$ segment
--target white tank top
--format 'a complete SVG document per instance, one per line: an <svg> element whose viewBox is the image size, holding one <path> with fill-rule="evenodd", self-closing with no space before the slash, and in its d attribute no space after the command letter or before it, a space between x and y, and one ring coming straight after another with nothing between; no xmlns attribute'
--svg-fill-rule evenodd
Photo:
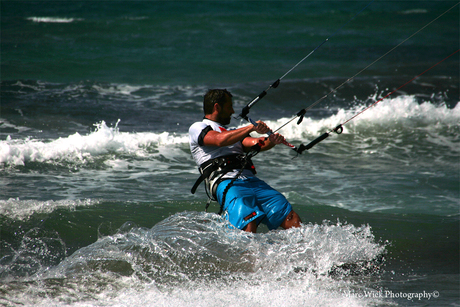
<svg viewBox="0 0 460 307"><path fill-rule="evenodd" d="M215 131L220 133L228 130L232 130L216 122L204 118L203 121L194 123L189 129L189 138L191 153L197 165L199 166L205 162L218 157L235 154L245 154L243 146L241 142L238 142L232 145L223 147L199 145L199 141L200 135L204 129L205 129L209 126ZM244 170L240 178L249 177L254 177L253 173L249 170ZM223 177L233 177L237 174L239 170L236 170L228 173Z"/></svg>

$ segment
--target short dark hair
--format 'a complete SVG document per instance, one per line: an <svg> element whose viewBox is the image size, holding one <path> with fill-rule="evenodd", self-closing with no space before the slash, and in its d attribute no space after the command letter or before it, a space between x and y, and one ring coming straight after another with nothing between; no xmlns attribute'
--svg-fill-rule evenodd
<svg viewBox="0 0 460 307"><path fill-rule="evenodd" d="M231 93L226 89L211 89L205 94L203 104L204 115L211 114L213 110L213 108L215 103L217 103L222 106L226 101L226 96L231 97L229 98L233 97Z"/></svg>

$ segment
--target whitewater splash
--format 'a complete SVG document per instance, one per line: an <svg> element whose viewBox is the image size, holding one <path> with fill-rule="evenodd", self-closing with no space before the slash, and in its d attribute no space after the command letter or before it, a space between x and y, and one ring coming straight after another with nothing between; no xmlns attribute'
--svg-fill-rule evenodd
<svg viewBox="0 0 460 307"><path fill-rule="evenodd" d="M157 146L189 142L187 136L180 136L170 135L167 131L159 134L153 133L130 133L120 132L118 128L118 121L114 127L108 127L106 123L103 121L95 125L95 131L85 136L76 133L67 137L49 141L35 140L28 139L24 140L13 140L9 137L0 143L0 163L6 165L11 165L15 166L24 165L28 162L60 162L64 161L83 164L90 161L92 157L113 153L122 153L145 156L145 149L154 144Z"/></svg>
<svg viewBox="0 0 460 307"><path fill-rule="evenodd" d="M345 125L343 127L343 133L355 133L365 129L379 131L383 125L389 131L396 125L402 128L410 128L417 127L434 128L444 125L448 127L456 127L460 121L460 102L453 109L449 108L444 104L436 105L429 102L418 103L415 96L400 96L393 99L387 99L378 103L377 105L367 110ZM294 123L287 126L280 131L288 138L297 139L306 136L315 136L330 130L367 108L367 105L360 104L348 109L343 108L339 108L335 114L323 119L317 120L307 116L299 126ZM270 125L274 127L283 125L288 119L284 118L277 121Z"/></svg>
<svg viewBox="0 0 460 307"><path fill-rule="evenodd" d="M304 225L300 228L283 231L274 231L264 234L249 234L233 229L218 215L200 212L182 212L167 218L150 229L138 227L131 223L126 223L115 234L101 237L94 243L78 250L55 266L45 267L32 276L21 279L16 285L18 293L15 301L27 305L42 306L66 303L75 306L85 306L94 301L99 305L122 306L134 306L145 304L168 306L229 306L263 304L282 305L316 305L361 306L375 303L379 299L347 296L346 294L362 287L348 279L349 271L338 271L337 268L347 264L353 264L362 269L358 275L363 278L380 270L377 258L385 252L385 246L376 243L370 227L325 223L321 225ZM54 292L52 285L57 282L62 290ZM30 296L37 291L42 292L41 296Z"/></svg>
<svg viewBox="0 0 460 307"><path fill-rule="evenodd" d="M22 166L29 162L50 163L66 163L83 165L89 163L94 159L106 155L113 155L124 154L139 157L148 157L152 155L152 150L172 153L173 149L188 148L188 133L170 133L166 131L161 133L145 132L120 132L118 127L119 121L111 128L103 121L96 124L95 130L87 135L74 134L67 137L49 141L34 139L17 140L8 136L6 140L0 142L0 165L7 166ZM418 103L414 96L401 96L396 98L383 101L365 112L344 126L343 134L360 134L367 138L372 138L374 134L386 134L389 138L396 130L399 134L412 133L416 130L425 132L427 141L437 143L441 142L456 152L460 150L455 136L458 132L458 122L460 122L460 103L452 109L443 104L437 105L428 102ZM283 128L280 132L289 140L298 140L302 141L316 137L350 118L364 109L365 105L361 104L348 109L340 108L334 114L322 119L315 119L307 116L299 126L293 123ZM275 129L285 123L288 119L282 118L276 121L267 121L267 124Z"/></svg>

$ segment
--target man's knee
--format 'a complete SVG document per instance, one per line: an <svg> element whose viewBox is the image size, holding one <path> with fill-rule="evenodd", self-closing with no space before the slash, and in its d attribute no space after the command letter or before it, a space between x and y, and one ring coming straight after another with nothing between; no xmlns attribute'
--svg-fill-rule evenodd
<svg viewBox="0 0 460 307"><path fill-rule="evenodd" d="M257 231L257 229L258 225L256 221L253 221L251 222L243 228L243 231L248 232L256 233Z"/></svg>
<svg viewBox="0 0 460 307"><path fill-rule="evenodd" d="M293 209L287 216L281 225L284 229L288 229L294 227L300 227L302 222L301 221L300 217Z"/></svg>

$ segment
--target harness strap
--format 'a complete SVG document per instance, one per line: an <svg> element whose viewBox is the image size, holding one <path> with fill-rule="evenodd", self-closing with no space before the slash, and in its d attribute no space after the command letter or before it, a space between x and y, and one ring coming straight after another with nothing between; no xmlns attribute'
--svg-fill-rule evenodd
<svg viewBox="0 0 460 307"><path fill-rule="evenodd" d="M231 179L230 183L228 184L223 192L222 201L220 205L220 209L218 213L220 216L222 213L224 208L226 197L227 194L230 188L238 178L246 167L249 162L253 168L251 157L252 157L259 153L261 148L260 143L257 144L251 147L251 151L248 152L243 158L242 164L241 168L238 173L235 177Z"/></svg>
<svg viewBox="0 0 460 307"><path fill-rule="evenodd" d="M254 173L252 174L256 174L255 167L250 159L244 164L245 156L243 155L236 155L229 155L216 158L208 161L199 166L199 170L201 174L191 189L191 193L194 194L199 185L206 179L210 177L213 173L217 171L217 173L212 177L216 177L218 175L222 175L228 172L237 169L241 169L243 165L245 170L246 168Z"/></svg>
<svg viewBox="0 0 460 307"><path fill-rule="evenodd" d="M191 190L191 192L193 195L196 191L196 190L201 183L202 182L211 175L211 173L217 169L218 168L216 159L212 159L214 160L207 161L198 168L201 174L200 176L196 181ZM204 165L204 164L206 164L208 165Z"/></svg>

